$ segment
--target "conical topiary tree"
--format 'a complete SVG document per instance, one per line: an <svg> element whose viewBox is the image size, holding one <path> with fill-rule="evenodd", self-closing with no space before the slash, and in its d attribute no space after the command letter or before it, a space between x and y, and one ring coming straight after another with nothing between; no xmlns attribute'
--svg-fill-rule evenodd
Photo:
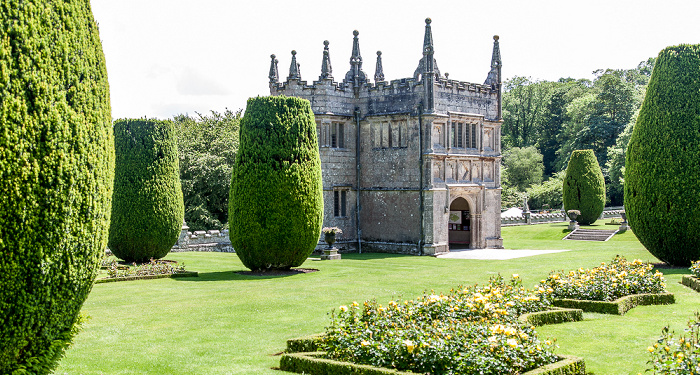
<svg viewBox="0 0 700 375"><path fill-rule="evenodd" d="M184 206L179 174L179 162L173 124L169 121L141 119L121 119L114 122L115 151L116 157L114 191L112 210L112 218L109 234L109 247L115 256L129 262L143 262L164 257L177 241L184 219Z"/></svg>
<svg viewBox="0 0 700 375"><path fill-rule="evenodd" d="M563 201L565 211L576 210L580 211L577 221L582 225L589 225L596 221L603 211L605 204L605 184L601 169L594 154L593 150L574 150L572 154L567 167L563 185Z"/></svg>
<svg viewBox="0 0 700 375"><path fill-rule="evenodd" d="M112 192L114 158L109 91L105 61L98 32L88 0L41 1L6 0L0 3L0 195L2 199L0 206L0 374L47 374L55 368L76 331L79 312L92 286L107 240Z"/></svg>
<svg viewBox="0 0 700 375"><path fill-rule="evenodd" d="M645 99L642 106L627 149L625 172L625 208L630 225L641 243L655 256L661 260L677 266L689 266L690 262L700 259L700 45L681 45L667 48L660 52L649 83Z"/></svg>
<svg viewBox="0 0 700 375"><path fill-rule="evenodd" d="M323 220L323 205L321 171L315 122L308 100L289 97L258 97L249 99L240 127L240 144L233 169L229 208L229 225L231 242L237 254L245 266L252 270L285 269L301 265L313 251L318 241Z"/></svg>

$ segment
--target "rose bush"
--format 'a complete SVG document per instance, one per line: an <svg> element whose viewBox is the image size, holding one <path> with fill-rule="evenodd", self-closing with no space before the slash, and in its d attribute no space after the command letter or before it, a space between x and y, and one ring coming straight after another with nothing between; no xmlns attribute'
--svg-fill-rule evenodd
<svg viewBox="0 0 700 375"><path fill-rule="evenodd" d="M554 344L550 341L541 341L532 327L518 321L517 317L525 313L545 310L550 307L549 294L544 288L539 287L535 290L526 290L517 274L509 282L505 282L500 276L491 280L487 285L453 289L447 294L438 295L433 292L411 300L391 301L385 306L374 301L366 301L361 305L356 302L346 306L340 306L339 311L333 314L322 345L328 357L333 359L382 367L436 374L517 374L557 361L557 356L553 354Z"/></svg>
<svg viewBox="0 0 700 375"><path fill-rule="evenodd" d="M653 265L644 263L640 260L628 261L623 257L617 255L609 264L603 263L598 267L591 269L580 268L566 273L562 271L552 272L546 280L542 280L541 284L545 287L553 290L552 294L553 298L566 298L582 300L613 301L621 297L634 294L650 293L655 294L667 292L662 272L657 271L653 272Z"/></svg>

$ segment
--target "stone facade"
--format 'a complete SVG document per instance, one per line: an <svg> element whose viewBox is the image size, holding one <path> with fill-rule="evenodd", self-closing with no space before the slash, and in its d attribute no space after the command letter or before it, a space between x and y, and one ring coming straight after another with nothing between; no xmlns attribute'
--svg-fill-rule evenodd
<svg viewBox="0 0 700 375"><path fill-rule="evenodd" d="M412 77L385 82L380 51L377 54L373 84L362 69L358 32L354 31L353 48L349 70L340 83L333 79L328 40L324 42L322 69L318 80L310 84L302 80L294 50L287 80L280 82L277 56L272 55L269 75L271 95L294 96L309 99L316 119L322 167L325 210L324 226L336 226L343 229L336 245L352 251L369 251L429 255L448 252L451 247L502 248L500 212L501 189L500 185L501 85L501 61L498 39L495 35L491 68L484 85L453 80L439 72L434 56L430 19L426 19L422 57Z"/></svg>

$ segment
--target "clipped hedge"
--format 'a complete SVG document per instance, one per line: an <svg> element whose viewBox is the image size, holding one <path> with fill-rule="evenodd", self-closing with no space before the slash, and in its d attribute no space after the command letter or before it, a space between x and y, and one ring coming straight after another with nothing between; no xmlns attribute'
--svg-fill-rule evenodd
<svg viewBox="0 0 700 375"><path fill-rule="evenodd" d="M586 312L620 315L624 315L628 311L637 306L650 305L663 305L675 303L675 296L671 293L663 293L661 294L639 294L622 297L614 301L597 301L569 299L557 299L553 300L553 304L558 307L580 309Z"/></svg>
<svg viewBox="0 0 700 375"><path fill-rule="evenodd" d="M314 375L344 375L348 374L359 375L414 375L417 373L356 364L338 361L322 358L325 354L324 352L311 352L309 353L289 353L283 354L280 360L280 369L284 371ZM572 356L560 356L561 360L555 363L544 366L540 368L525 372L521 375L586 375L584 360L580 358Z"/></svg>
<svg viewBox="0 0 700 375"><path fill-rule="evenodd" d="M663 49L659 54L627 149L624 180L625 208L629 222L639 240L651 254L663 261L676 266L688 266L692 261L700 259L700 138L700 45L680 45Z"/></svg>
<svg viewBox="0 0 700 375"><path fill-rule="evenodd" d="M323 204L321 170L315 121L309 102L304 99L280 96L250 98L240 125L240 145L234 164L229 202L229 226L232 245L244 265L251 270L272 269L286 269L301 265L313 251L319 239L323 220Z"/></svg>
<svg viewBox="0 0 700 375"><path fill-rule="evenodd" d="M700 278L699 280L696 276L690 275L683 275L681 282L684 285L698 292L700 292Z"/></svg>
<svg viewBox="0 0 700 375"><path fill-rule="evenodd" d="M535 326L540 326L545 325L579 321L583 320L583 310L576 308L559 308L553 307L552 310L543 311L524 314L519 317L519 321Z"/></svg>
<svg viewBox="0 0 700 375"><path fill-rule="evenodd" d="M323 340L325 334L321 333L318 334L296 338L291 339L287 340L287 347L286 352L290 353L305 352L312 352L319 351L319 347Z"/></svg>
<svg viewBox="0 0 700 375"><path fill-rule="evenodd" d="M149 119L121 119L114 122L115 151L116 157L114 191L112 210L112 220L109 232L109 248L116 257L128 262L143 262L164 257L177 241L184 219L184 208L182 190L180 185L177 146L172 122Z"/></svg>
<svg viewBox="0 0 700 375"><path fill-rule="evenodd" d="M0 195L2 199L0 206L0 374L46 374L54 369L77 330L79 312L93 284L107 240L114 169L114 158L109 91L105 61L98 32L88 0L42 1L5 0L0 5Z"/></svg>
<svg viewBox="0 0 700 375"><path fill-rule="evenodd" d="M565 212L572 210L579 210L580 214L576 220L582 225L589 225L596 221L603 211L605 203L605 184L603 175L593 150L574 150L572 154L567 167L563 185L563 200Z"/></svg>

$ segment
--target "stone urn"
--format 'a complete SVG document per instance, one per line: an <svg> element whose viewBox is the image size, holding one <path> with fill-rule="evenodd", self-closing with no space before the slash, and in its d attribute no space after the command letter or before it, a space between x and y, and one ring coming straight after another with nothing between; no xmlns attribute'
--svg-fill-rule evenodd
<svg viewBox="0 0 700 375"><path fill-rule="evenodd" d="M323 254L321 256L321 260L336 260L341 259L341 254L338 254L338 249L333 246L336 241L336 236L338 233L342 233L342 230L336 227L326 227L322 229L324 236L324 240L328 246L323 250Z"/></svg>
<svg viewBox="0 0 700 375"><path fill-rule="evenodd" d="M568 230L572 231L578 228L578 225L576 220L579 215L580 215L580 211L576 210L568 210L567 212L567 216L568 216L570 220L568 228Z"/></svg>
<svg viewBox="0 0 700 375"><path fill-rule="evenodd" d="M324 233L324 240L328 246L327 245L327 249L332 249L333 247L333 245L336 241L336 233L334 232L328 232Z"/></svg>
<svg viewBox="0 0 700 375"><path fill-rule="evenodd" d="M620 213L622 220L622 221L618 229L619 232L624 232L630 229L629 223L627 221L626 213L627 212L623 211Z"/></svg>

